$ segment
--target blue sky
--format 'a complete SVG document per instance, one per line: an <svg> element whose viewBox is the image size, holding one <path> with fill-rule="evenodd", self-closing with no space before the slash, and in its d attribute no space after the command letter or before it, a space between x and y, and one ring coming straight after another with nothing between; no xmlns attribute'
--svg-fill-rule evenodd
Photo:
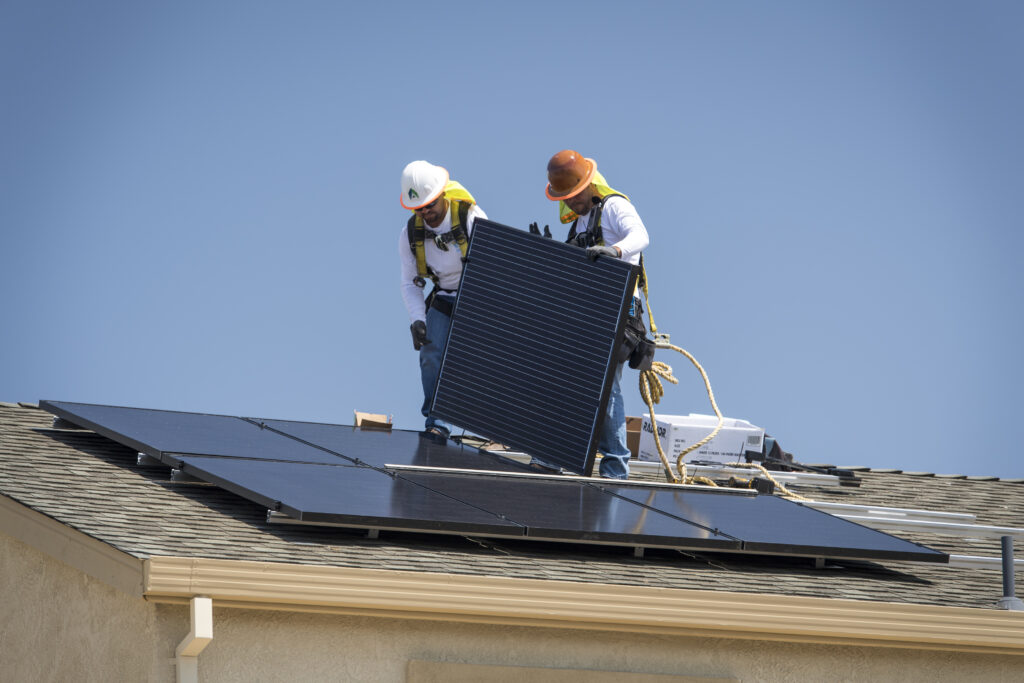
<svg viewBox="0 0 1024 683"><path fill-rule="evenodd" d="M397 236L407 216L397 203L401 168L415 158L441 164L471 190L492 219L522 228L535 219L557 228L556 206L543 196L547 158L566 147L594 158L612 186L630 195L652 236L646 256L656 323L705 365L723 413L764 427L801 461L1020 477L1024 471L1016 443L1024 365L1020 359L1024 180L1023 4L993 1L452 3L230 2L64 2L9 0L0 4L0 271L3 275L0 401L60 400L344 423L358 410L393 413L398 427L419 428L420 377L398 288ZM682 356L671 356L680 386L668 388L659 413L711 412L699 375ZM623 377L629 415L643 411L633 371Z"/></svg>

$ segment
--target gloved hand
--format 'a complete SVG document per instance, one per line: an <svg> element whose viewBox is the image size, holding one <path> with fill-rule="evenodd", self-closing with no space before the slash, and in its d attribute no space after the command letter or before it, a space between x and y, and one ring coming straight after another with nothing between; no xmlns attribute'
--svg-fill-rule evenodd
<svg viewBox="0 0 1024 683"><path fill-rule="evenodd" d="M586 255L590 260L595 261L602 256L606 256L612 258L618 258L620 254L616 247L606 246L591 246L586 249Z"/></svg>
<svg viewBox="0 0 1024 683"><path fill-rule="evenodd" d="M540 236L541 232L538 226L538 222L534 222L529 225L529 233ZM552 236L548 225L545 225L543 233L544 237L551 238Z"/></svg>
<svg viewBox="0 0 1024 683"><path fill-rule="evenodd" d="M410 328L413 340L414 349L418 351L423 346L430 343L430 341L427 337L425 321L417 320L411 324Z"/></svg>

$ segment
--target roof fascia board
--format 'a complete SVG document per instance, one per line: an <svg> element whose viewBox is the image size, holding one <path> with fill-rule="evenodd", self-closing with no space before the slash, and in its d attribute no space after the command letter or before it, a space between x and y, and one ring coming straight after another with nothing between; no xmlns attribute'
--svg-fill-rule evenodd
<svg viewBox="0 0 1024 683"><path fill-rule="evenodd" d="M645 587L509 578L160 556L145 560L145 598L160 602L182 602L198 594L212 597L218 606L468 622L705 636L714 637L1024 655L1024 613L1001 610L888 603L835 599Z"/></svg>
<svg viewBox="0 0 1024 683"><path fill-rule="evenodd" d="M143 595L144 568L142 559L131 556L5 496L0 495L0 532L5 534L119 590L136 597Z"/></svg>

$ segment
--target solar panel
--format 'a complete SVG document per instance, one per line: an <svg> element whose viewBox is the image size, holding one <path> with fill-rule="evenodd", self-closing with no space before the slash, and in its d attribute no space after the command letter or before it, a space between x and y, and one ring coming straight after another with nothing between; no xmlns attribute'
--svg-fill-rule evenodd
<svg viewBox="0 0 1024 683"><path fill-rule="evenodd" d="M254 421L280 433L349 458L354 462L376 467L391 465L505 471L530 471L526 466L503 456L469 447L463 447L451 441L432 438L419 433L401 430L365 430L355 427L329 424L265 419Z"/></svg>
<svg viewBox="0 0 1024 683"><path fill-rule="evenodd" d="M579 474L590 475L615 366L613 360L635 286L638 269L623 260L603 258L591 263L582 249L490 221L476 220L453 315L450 333L430 414Z"/></svg>
<svg viewBox="0 0 1024 683"><path fill-rule="evenodd" d="M768 554L802 555L874 559L888 559L945 561L946 556L939 552L801 505L796 502L773 496L722 496L713 491L672 488L640 488L601 481L594 484L604 490L662 512L743 540L743 550Z"/></svg>
<svg viewBox="0 0 1024 683"><path fill-rule="evenodd" d="M596 542L621 545L642 545L648 547L681 547L739 551L742 545L738 539L687 522L606 493L598 488L578 481L537 478L520 478L461 474L451 475L421 472L400 472L399 477L419 484L431 490L514 521L526 527L526 536L533 539Z"/></svg>
<svg viewBox="0 0 1024 683"><path fill-rule="evenodd" d="M274 432L260 429L256 424L237 417L205 414L52 401L40 401L40 407L58 416L160 460L170 453L196 453L208 455L329 463L344 462L339 457Z"/></svg>
<svg viewBox="0 0 1024 683"><path fill-rule="evenodd" d="M524 531L520 525L376 469L354 466L336 466L215 457L183 456L182 471L273 510L278 510L298 520L363 528L481 534L503 536L522 536Z"/></svg>
<svg viewBox="0 0 1024 683"><path fill-rule="evenodd" d="M361 528L482 535L509 538L841 558L947 562L945 554L783 499L743 492L534 475L508 459L411 432L363 430L345 426L43 401L39 405L58 416L99 433L272 510L278 510L294 520ZM437 468L452 466L460 470L442 471ZM488 472L466 472L466 467Z"/></svg>
<svg viewBox="0 0 1024 683"><path fill-rule="evenodd" d="M180 461L177 454L193 454L329 464L357 464L380 468L387 464L503 471L528 471L524 465L499 455L424 436L417 432L403 431L366 430L351 426L277 420L266 420L226 416L51 401L41 401L39 405L50 412L176 467Z"/></svg>

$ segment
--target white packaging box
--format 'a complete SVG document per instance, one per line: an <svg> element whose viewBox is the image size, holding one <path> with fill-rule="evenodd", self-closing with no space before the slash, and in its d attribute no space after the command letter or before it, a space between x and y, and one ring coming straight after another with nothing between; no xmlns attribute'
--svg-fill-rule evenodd
<svg viewBox="0 0 1024 683"><path fill-rule="evenodd" d="M763 448L764 430L742 419L724 418L722 428L713 440L686 456L684 462L698 461L720 463L744 461L743 453L748 450L760 452ZM670 462L674 464L678 454L691 445L705 438L717 426L718 417L691 413L687 416L657 415L657 424L661 445ZM643 415L638 452L638 460L660 462L649 415Z"/></svg>

